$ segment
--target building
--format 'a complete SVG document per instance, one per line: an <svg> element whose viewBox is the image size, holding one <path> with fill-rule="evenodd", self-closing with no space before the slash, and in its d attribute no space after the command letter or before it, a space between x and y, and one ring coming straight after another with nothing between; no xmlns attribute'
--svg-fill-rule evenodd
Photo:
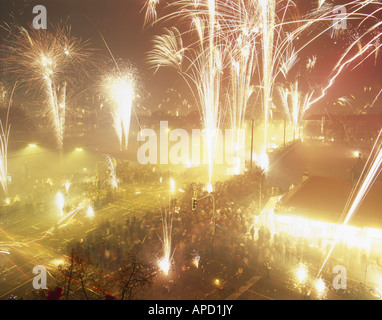
<svg viewBox="0 0 382 320"><path fill-rule="evenodd" d="M336 239L350 247L355 247L380 256L382 251L382 182L376 181L366 196L358 210L346 226L342 224L347 213L345 209L353 189L351 181L347 179L311 176L300 185L291 190L281 197L273 207L263 211L264 216L262 220L266 222L272 233L284 233L294 238L309 238L313 244L320 246L326 246Z"/></svg>

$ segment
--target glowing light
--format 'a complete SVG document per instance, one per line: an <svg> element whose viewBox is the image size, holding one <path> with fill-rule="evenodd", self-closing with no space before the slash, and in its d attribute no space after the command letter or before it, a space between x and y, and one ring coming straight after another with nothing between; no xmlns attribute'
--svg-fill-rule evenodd
<svg viewBox="0 0 382 320"><path fill-rule="evenodd" d="M171 193L174 193L175 189L175 181L172 179L170 179L170 189Z"/></svg>
<svg viewBox="0 0 382 320"><path fill-rule="evenodd" d="M326 291L326 285L322 278L319 278L315 280L315 284L314 284L317 294L319 297L323 297L325 295Z"/></svg>
<svg viewBox="0 0 382 320"><path fill-rule="evenodd" d="M111 108L111 112L113 119L113 124L114 128L119 140L121 150L124 148L126 151L128 147L128 143L133 102L135 93L134 92L134 82L132 74L128 74L126 75L114 75L108 78L106 86L109 96L114 100L114 104Z"/></svg>
<svg viewBox="0 0 382 320"><path fill-rule="evenodd" d="M213 191L213 187L209 182L206 186L206 189L208 193L212 193Z"/></svg>
<svg viewBox="0 0 382 320"><path fill-rule="evenodd" d="M191 168L192 167L192 163L191 160L187 160L186 165L185 163L186 168Z"/></svg>
<svg viewBox="0 0 382 320"><path fill-rule="evenodd" d="M63 210L65 202L64 197L61 192L58 192L56 196L56 204L59 210L61 215L63 216L64 214Z"/></svg>
<svg viewBox="0 0 382 320"><path fill-rule="evenodd" d="M35 148L38 146L35 144L29 144L29 147L31 148Z"/></svg>
<svg viewBox="0 0 382 320"><path fill-rule="evenodd" d="M64 264L64 260L62 259L55 259L50 262L55 266L57 266L57 267L62 265Z"/></svg>
<svg viewBox="0 0 382 320"><path fill-rule="evenodd" d="M306 266L302 264L300 264L296 272L296 276L298 281L301 283L305 282L307 280L308 274L308 270Z"/></svg>
<svg viewBox="0 0 382 320"><path fill-rule="evenodd" d="M375 143L367 161L360 177L355 187L350 195L346 206L343 212L345 218L342 225L346 227L350 220L355 214L360 206L376 180L380 172L380 168L382 163L382 142L380 142L382 131L382 129L379 133ZM339 240L341 236L341 231L336 234L335 240L326 257L316 277L317 278L319 277L333 250Z"/></svg>
<svg viewBox="0 0 382 320"><path fill-rule="evenodd" d="M165 257L164 257L160 260L159 260L158 264L160 268L165 274L166 275L168 275L171 265L170 260Z"/></svg>
<svg viewBox="0 0 382 320"><path fill-rule="evenodd" d="M221 285L221 280L219 279L215 279L214 281L214 285L218 287L222 286Z"/></svg>
<svg viewBox="0 0 382 320"><path fill-rule="evenodd" d="M162 214L162 229L163 233L162 244L163 256L162 258L158 260L158 265L161 270L166 274L164 275L168 275L171 266L172 260L171 245L172 247L172 222L173 216L170 211L165 210Z"/></svg>
<svg viewBox="0 0 382 320"><path fill-rule="evenodd" d="M92 206L88 206L87 212L87 216L90 217L94 217L94 208L93 210Z"/></svg>
<svg viewBox="0 0 382 320"><path fill-rule="evenodd" d="M197 268L199 267L200 259L200 255L196 254L192 259L192 264Z"/></svg>
<svg viewBox="0 0 382 320"><path fill-rule="evenodd" d="M269 170L269 160L268 156L266 152L262 152L257 158L255 154L254 160L260 168L266 172Z"/></svg>
<svg viewBox="0 0 382 320"><path fill-rule="evenodd" d="M76 148L75 151L80 152L84 151L83 150L83 148Z"/></svg>
<svg viewBox="0 0 382 320"><path fill-rule="evenodd" d="M68 192L71 185L71 182L70 181L66 181L64 185L65 187L66 192Z"/></svg>
<svg viewBox="0 0 382 320"><path fill-rule="evenodd" d="M180 0L168 3L168 7L175 7L174 11L164 16L162 20L174 20L180 17L189 20L190 29L184 32L187 36L183 37L176 27L166 30L162 36L156 36L148 60L156 71L162 66L174 68L188 84L197 100L205 131L205 141L208 147L209 175L209 184L211 180L217 138L215 134L219 127L223 112L221 106L227 106L233 128L241 129L248 100L255 89L261 99L264 128L264 147L268 149L268 132L273 111L274 88L280 77L282 82L288 81L290 71L299 63L299 53L326 34L333 27L324 28L312 36L312 29L326 21L333 21L333 7L326 4L324 0L319 0L319 9L300 19L290 19L289 11L296 6L291 2L282 7L277 0L221 1L217 0L201 1ZM381 34L377 30L381 22L377 22L361 36L352 41L329 74L329 83L319 92L310 90L304 94L298 85L298 79L286 86L289 90L288 96L288 112L294 127L294 136L299 137L300 122L306 110L323 98L345 68L354 62L358 63L355 67L361 64L370 54L377 53L380 47L379 41ZM376 1L352 1L344 5L348 9L341 19L360 18L362 22L370 18L381 9L375 9L373 14L365 14L359 10ZM227 75L229 87L226 96L221 94L222 74ZM305 66L310 73L318 60L314 54ZM372 35L372 39L356 53L353 49L363 42L367 34ZM156 12L152 11L158 2L147 1L147 12ZM189 46L184 41L191 39Z"/></svg>

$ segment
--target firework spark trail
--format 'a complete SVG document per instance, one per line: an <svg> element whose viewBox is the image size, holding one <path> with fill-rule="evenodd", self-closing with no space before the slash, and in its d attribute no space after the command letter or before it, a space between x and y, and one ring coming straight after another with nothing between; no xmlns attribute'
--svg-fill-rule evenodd
<svg viewBox="0 0 382 320"><path fill-rule="evenodd" d="M163 236L162 240L163 250L163 254L162 258L158 260L158 265L163 272L164 272L167 276L171 268L172 260L172 215L169 211L165 210L162 213L162 228Z"/></svg>
<svg viewBox="0 0 382 320"><path fill-rule="evenodd" d="M148 57L149 62L156 68L162 65L175 67L182 75L189 86L195 88L192 92L196 98L203 121L205 143L207 143L209 172L209 184L211 183L213 166L218 137L218 131L220 124L220 115L219 108L220 100L221 75L223 59L223 55L219 41L219 37L216 33L216 2L213 0L209 0L206 5L207 9L201 10L196 10L188 8L183 12L193 12L191 16L194 25L197 29L198 41L193 42L194 47L192 51L195 57L187 57L190 63L186 71L180 71L184 57L185 50L179 33L176 28L169 29L163 36L154 38L154 47ZM197 7L198 3L191 4L186 2L186 6ZM205 37L205 29L207 33ZM183 0L181 4L184 5Z"/></svg>
<svg viewBox="0 0 382 320"><path fill-rule="evenodd" d="M382 89L381 89L378 94L377 94L375 98L370 106L371 109L373 107L375 103L378 99L382 92Z"/></svg>
<svg viewBox="0 0 382 320"><path fill-rule="evenodd" d="M43 240L44 239L50 234L52 234L56 229L64 227L68 225L76 215L84 209L86 208L89 210L90 206L89 205L89 201L83 201L74 209L66 214L62 214L62 216L55 225L50 228L41 238L32 240L27 242L26 244Z"/></svg>
<svg viewBox="0 0 382 320"><path fill-rule="evenodd" d="M6 197L8 194L8 184L7 180L8 170L8 164L7 166L8 161L7 156L8 158L8 143L10 128L4 128L2 123L0 119L0 130L1 128L0 137L0 182Z"/></svg>
<svg viewBox="0 0 382 320"><path fill-rule="evenodd" d="M313 92L309 94L304 94L299 91L298 85L298 81L293 82L289 88L279 87L279 92L281 97L284 110L289 120L293 126L293 139L299 138L299 129L301 121L306 111L309 107L309 102L313 94Z"/></svg>
<svg viewBox="0 0 382 320"><path fill-rule="evenodd" d="M119 140L121 150L124 148L126 151L128 148L128 143L131 119L133 102L135 93L134 92L134 82L132 74L122 75L114 75L110 77L107 81L106 88L110 96L114 102L111 108L111 112L113 120L113 124L114 128Z"/></svg>
<svg viewBox="0 0 382 320"><path fill-rule="evenodd" d="M118 180L116 172L116 168L114 162L116 160L112 159L109 155L106 155L106 166L109 173L109 175L106 181L105 182L110 185L111 188L115 191L117 190L118 186Z"/></svg>
<svg viewBox="0 0 382 320"><path fill-rule="evenodd" d="M7 178L8 174L8 144L9 140L10 126L8 125L9 113L15 89L16 89L17 81L13 87L11 95L9 101L6 120L5 127L0 119L0 177L0 182L6 197L8 195L8 182Z"/></svg>
<svg viewBox="0 0 382 320"><path fill-rule="evenodd" d="M154 24L157 20L157 13L156 8L159 3L159 0L147 0L144 7L146 7L146 10L144 22L144 27L148 25L149 24Z"/></svg>
<svg viewBox="0 0 382 320"><path fill-rule="evenodd" d="M276 0L260 0L261 14L260 19L262 26L262 31L261 35L262 39L262 64L263 72L262 79L263 101L264 123L264 144L267 149L268 143L268 127L270 108L271 106L270 101L272 97L272 84L273 50L274 44L275 22L275 14Z"/></svg>
<svg viewBox="0 0 382 320"><path fill-rule="evenodd" d="M343 215L345 218L341 226L343 227L347 225L352 217L354 216L359 208L378 177L381 171L382 157L382 143L380 140L382 133L381 129L371 152L359 179L355 187L349 197L343 213ZM337 243L340 239L341 235L341 228L336 234L335 240L326 257L322 265L317 274L316 278L318 278L331 255Z"/></svg>
<svg viewBox="0 0 382 320"><path fill-rule="evenodd" d="M172 237L173 215L173 208L171 207L171 203L172 195L175 191L175 181L172 179L170 179L169 201L168 210L166 209L162 210L162 206L160 207L161 212L162 226L162 236L161 240L162 244L163 256L157 261L159 268L163 271L165 275L168 275L170 269L173 262L173 256L174 252L172 252Z"/></svg>
<svg viewBox="0 0 382 320"><path fill-rule="evenodd" d="M234 44L233 49L229 53L229 60L231 61L230 72L230 82L228 92L228 98L231 123L231 127L233 130L233 148L236 162L235 174L238 174L242 170L244 163L239 162L241 161L240 153L243 148L245 149L244 140L245 142L245 118L249 99L254 92L254 87L252 84L252 78L256 68L255 53L252 49L255 45L254 41L249 30L251 27L251 22L249 19L244 25L236 39L226 39Z"/></svg>

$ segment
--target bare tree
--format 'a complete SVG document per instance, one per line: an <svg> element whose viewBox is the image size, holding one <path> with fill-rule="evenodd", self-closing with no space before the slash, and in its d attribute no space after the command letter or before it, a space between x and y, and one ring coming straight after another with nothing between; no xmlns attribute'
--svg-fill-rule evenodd
<svg viewBox="0 0 382 320"><path fill-rule="evenodd" d="M89 258L84 258L73 250L72 251L68 262L60 266L59 267L55 278L58 286L62 288L65 299L94 300L100 300L112 295L110 291L113 285L112 283L112 279L104 269L101 269L94 265Z"/></svg>
<svg viewBox="0 0 382 320"><path fill-rule="evenodd" d="M119 268L115 274L116 283L121 300L131 300L141 294L152 285L155 277L157 273L155 267L151 264L145 264L139 260L138 255L139 247L131 252L127 256L127 260L123 262L123 267Z"/></svg>
<svg viewBox="0 0 382 320"><path fill-rule="evenodd" d="M156 274L155 268L150 264L146 264L140 261L138 257L139 248L133 250L128 253L126 259L121 263L122 267L110 274L106 269L94 265L88 258L84 258L73 250L67 262L59 267L56 275L55 275L57 286L63 289L63 296L67 299L90 300L113 299L130 300L134 299L138 294L142 294L152 284Z"/></svg>

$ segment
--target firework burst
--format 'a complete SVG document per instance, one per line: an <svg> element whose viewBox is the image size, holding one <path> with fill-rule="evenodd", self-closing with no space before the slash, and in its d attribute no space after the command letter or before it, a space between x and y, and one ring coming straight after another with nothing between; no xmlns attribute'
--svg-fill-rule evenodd
<svg viewBox="0 0 382 320"><path fill-rule="evenodd" d="M16 75L19 82L27 86L26 92L42 93L44 101L47 107L49 118L53 127L60 152L62 152L65 123L66 99L68 82L72 83L88 73L80 66L87 61L91 51L87 49L87 43L81 41L81 40L71 36L71 31L69 27L59 27L48 30L36 30L31 27L29 31L19 26L16 30L8 30L11 34L11 39L2 49L7 72ZM79 73L80 67L84 72Z"/></svg>

